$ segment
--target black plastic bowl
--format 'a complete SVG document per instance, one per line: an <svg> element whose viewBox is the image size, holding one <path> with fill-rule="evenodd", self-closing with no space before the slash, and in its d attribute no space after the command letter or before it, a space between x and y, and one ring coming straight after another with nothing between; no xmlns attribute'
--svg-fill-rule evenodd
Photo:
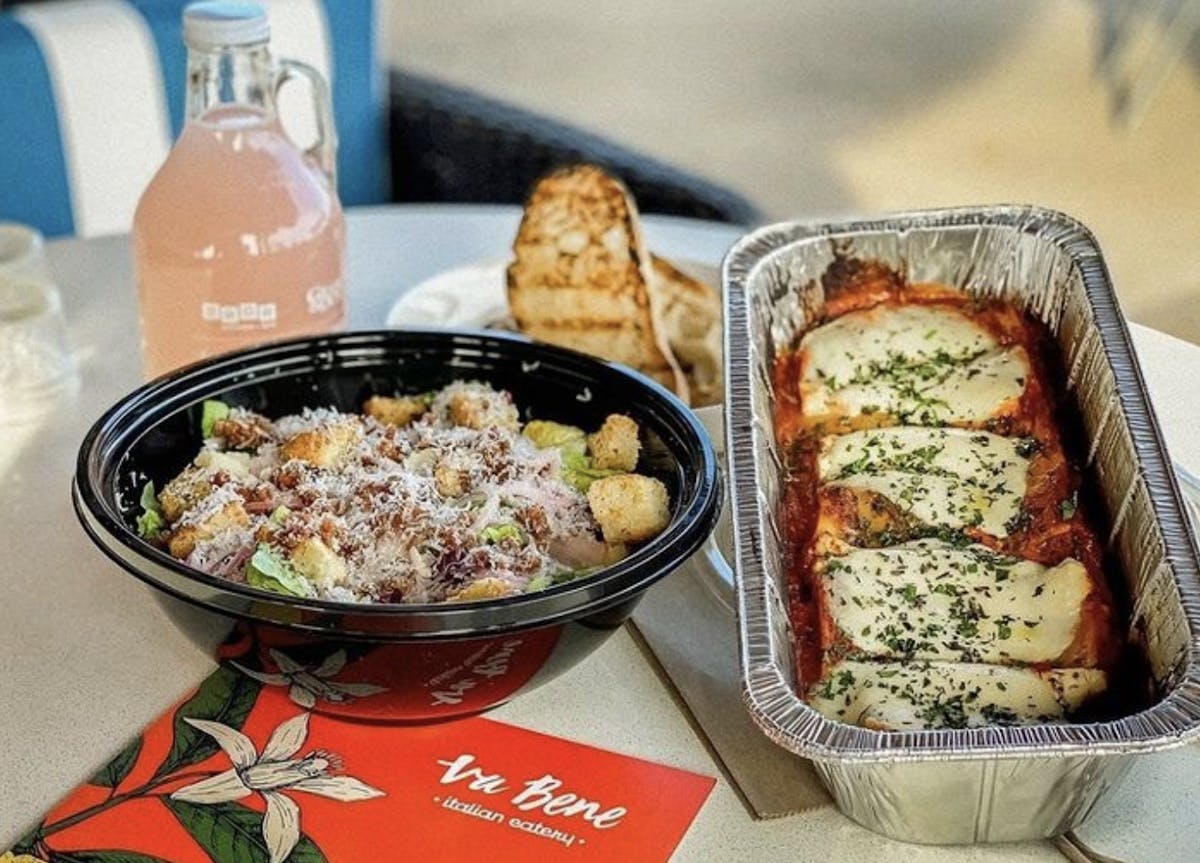
<svg viewBox="0 0 1200 863"><path fill-rule="evenodd" d="M320 710L381 719L429 720L485 710L549 679L582 659L627 619L644 590L685 562L710 533L718 513L719 477L714 450L698 419L668 391L638 374L588 356L502 334L396 330L359 332L281 342L205 361L148 384L121 400L95 423L81 445L73 487L75 510L88 535L116 563L165 595L248 625L240 664L289 684L294 697ZM160 487L192 460L201 443L201 401L216 398L275 417L325 405L356 412L369 394L422 393L459 379L480 380L511 391L523 415L594 428L612 411L631 415L642 429L641 471L657 476L668 486L673 517L667 530L624 560L591 577L531 595L464 604L370 605L290 598L231 583L188 567L139 538L134 527L141 489L148 479Z"/></svg>

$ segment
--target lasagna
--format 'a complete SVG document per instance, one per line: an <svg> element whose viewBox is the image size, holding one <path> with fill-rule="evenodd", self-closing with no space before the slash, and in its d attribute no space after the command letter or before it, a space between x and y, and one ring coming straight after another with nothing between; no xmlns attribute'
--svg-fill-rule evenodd
<svg viewBox="0 0 1200 863"><path fill-rule="evenodd" d="M885 731L1064 721L1108 686L1108 672L1119 650L1112 597L1102 570L1098 539L1078 501L1080 470L1068 453L1053 372L1053 346L1043 325L1008 302L977 299L941 286L903 284L867 269L827 294L826 316L776 361L776 431L787 457L785 516L792 559L792 608L798 636L798 672L810 704L831 719Z"/></svg>

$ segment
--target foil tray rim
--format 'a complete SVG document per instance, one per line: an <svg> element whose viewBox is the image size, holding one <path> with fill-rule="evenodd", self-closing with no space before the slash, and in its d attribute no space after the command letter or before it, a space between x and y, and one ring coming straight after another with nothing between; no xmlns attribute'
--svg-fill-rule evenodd
<svg viewBox="0 0 1200 863"><path fill-rule="evenodd" d="M1075 218L1042 206L1018 204L914 210L861 219L786 221L764 226L740 238L727 253L721 267L725 312L726 433L730 491L733 509L739 643L743 701L757 727L777 745L815 761L834 763L903 762L1142 754L1176 747L1200 737L1200 560L1181 496L1136 357L1126 321L1120 313L1099 246L1092 232ZM751 359L747 288L766 261L793 245L827 237L869 233L903 235L913 230L1005 227L1035 235L1048 233L1082 270L1084 288L1098 321L1104 320L1103 349L1110 364L1118 356L1127 370L1118 382L1126 420L1137 419L1140 433L1131 432L1140 472L1153 496L1155 517L1167 543L1167 562L1180 593L1189 631L1189 649L1185 669L1164 698L1143 711L1106 722L890 732L876 731L839 723L818 713L798 696L771 655L771 622L767 581L755 532L762 514L755 476L754 438L756 421L750 395Z"/></svg>

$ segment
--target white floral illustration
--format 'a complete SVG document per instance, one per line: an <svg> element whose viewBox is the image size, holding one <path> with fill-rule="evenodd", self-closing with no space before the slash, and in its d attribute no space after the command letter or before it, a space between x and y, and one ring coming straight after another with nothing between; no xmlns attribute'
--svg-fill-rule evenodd
<svg viewBox="0 0 1200 863"><path fill-rule="evenodd" d="M350 776L329 774L342 769L340 758L335 754L316 749L299 759L295 758L307 737L309 713L303 713L278 725L260 754L246 735L221 723L184 717L185 722L214 738L233 764L231 769L179 789L169 796L174 799L203 804L221 803L242 799L257 791L267 803L262 828L263 838L270 853L270 863L283 863L300 839L300 810L298 804L281 792L285 790L306 792L340 801L358 801L384 796L384 792Z"/></svg>
<svg viewBox="0 0 1200 863"><path fill-rule="evenodd" d="M279 673L269 673L252 670L235 662L231 663L242 672L256 680L268 685L289 686L289 698L298 705L311 710L319 699L334 703L343 703L359 698L386 692L387 688L367 683L339 683L332 679L343 669L347 658L344 650L339 649L316 666L304 666L276 649L270 649L269 653L279 669Z"/></svg>

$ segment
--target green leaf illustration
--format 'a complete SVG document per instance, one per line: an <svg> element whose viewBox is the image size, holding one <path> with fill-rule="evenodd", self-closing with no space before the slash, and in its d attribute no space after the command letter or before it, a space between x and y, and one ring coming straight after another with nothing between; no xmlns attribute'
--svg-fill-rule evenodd
<svg viewBox="0 0 1200 863"><path fill-rule="evenodd" d="M42 833L44 826L44 821L33 827L18 839L11 849L12 853L17 854L29 854L34 850L37 843L42 837Z"/></svg>
<svg viewBox="0 0 1200 863"><path fill-rule="evenodd" d="M174 737L171 749L155 774L156 779L183 768L199 763L217 752L220 748L212 737L194 728L183 721L185 717L215 721L236 729L241 729L259 694L261 684L231 667L221 666L203 682L197 692L177 710L174 719Z"/></svg>
<svg viewBox="0 0 1200 863"><path fill-rule="evenodd" d="M114 789L127 777L135 764L141 751L144 740L140 734L115 756L89 780L89 784Z"/></svg>
<svg viewBox="0 0 1200 863"><path fill-rule="evenodd" d="M163 802L214 863L268 863L270 855L262 835L262 814L235 803L201 804L163 798ZM311 840L303 835L287 859L288 863L327 863L325 856Z"/></svg>
<svg viewBox="0 0 1200 863"><path fill-rule="evenodd" d="M136 852L121 850L94 850L92 851L52 851L50 863L169 863L161 858Z"/></svg>

